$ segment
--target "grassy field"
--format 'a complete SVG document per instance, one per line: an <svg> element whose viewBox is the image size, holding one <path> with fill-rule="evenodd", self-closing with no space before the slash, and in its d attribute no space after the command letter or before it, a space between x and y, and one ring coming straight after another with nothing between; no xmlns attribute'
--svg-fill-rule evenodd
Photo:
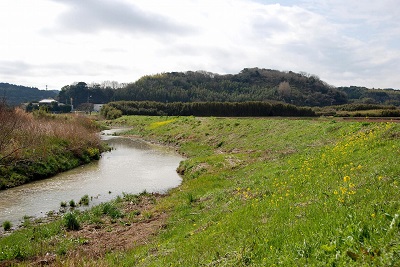
<svg viewBox="0 0 400 267"><path fill-rule="evenodd" d="M400 124L388 122L353 122L340 120L265 118L228 118L160 117L124 116L113 122L133 127L129 135L141 136L147 140L173 146L187 158L178 168L184 179L183 184L158 201L152 209L152 213L168 213L168 218L156 235L149 236L147 241L127 251L111 252L100 258L81 259L81 264L89 266L400 266L400 196L399 192L400 174Z"/></svg>

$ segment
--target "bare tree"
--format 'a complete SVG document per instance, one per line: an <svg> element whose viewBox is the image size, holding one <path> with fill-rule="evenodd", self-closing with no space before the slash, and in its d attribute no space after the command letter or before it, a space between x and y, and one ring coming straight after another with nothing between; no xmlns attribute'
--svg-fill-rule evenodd
<svg viewBox="0 0 400 267"><path fill-rule="evenodd" d="M285 98L290 97L291 93L291 88L289 84L289 82L285 81L283 82L281 82L278 87L278 92L281 97Z"/></svg>

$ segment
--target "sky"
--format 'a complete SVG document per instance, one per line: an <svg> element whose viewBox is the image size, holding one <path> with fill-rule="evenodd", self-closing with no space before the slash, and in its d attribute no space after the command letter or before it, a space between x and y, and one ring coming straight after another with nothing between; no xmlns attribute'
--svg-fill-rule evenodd
<svg viewBox="0 0 400 267"><path fill-rule="evenodd" d="M133 82L143 76L166 72L203 70L220 74L238 74L242 69L255 67L285 71L304 72L315 75L332 86L364 86L370 88L400 88L400 6L397 0L287 0L281 1L261 0L61 0L1 0L0 5L0 81L43 89L60 89L64 86L82 81L89 84L110 81L125 83Z"/></svg>

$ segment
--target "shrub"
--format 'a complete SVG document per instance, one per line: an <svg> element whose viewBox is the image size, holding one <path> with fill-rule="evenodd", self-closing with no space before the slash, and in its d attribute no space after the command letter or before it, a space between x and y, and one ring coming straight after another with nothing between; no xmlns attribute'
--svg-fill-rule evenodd
<svg viewBox="0 0 400 267"><path fill-rule="evenodd" d="M80 225L76 217L73 213L67 213L64 217L64 226L69 230L78 230L80 229Z"/></svg>
<svg viewBox="0 0 400 267"><path fill-rule="evenodd" d="M4 230L7 231L9 231L11 229L12 225L13 224L9 221L4 221L2 225Z"/></svg>
<svg viewBox="0 0 400 267"><path fill-rule="evenodd" d="M89 196L87 195L85 195L80 199L79 204L81 205L85 205L85 206L89 205Z"/></svg>
<svg viewBox="0 0 400 267"><path fill-rule="evenodd" d="M74 200L70 200L69 203L70 207L74 208L75 206L76 208L76 204Z"/></svg>

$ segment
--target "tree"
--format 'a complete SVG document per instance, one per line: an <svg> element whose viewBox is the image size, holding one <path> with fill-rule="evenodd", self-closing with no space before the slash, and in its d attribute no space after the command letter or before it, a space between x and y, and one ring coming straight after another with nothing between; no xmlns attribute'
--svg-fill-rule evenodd
<svg viewBox="0 0 400 267"><path fill-rule="evenodd" d="M291 94L291 88L288 81L284 81L280 83L278 87L278 92L281 97L286 100L286 99L290 98Z"/></svg>

